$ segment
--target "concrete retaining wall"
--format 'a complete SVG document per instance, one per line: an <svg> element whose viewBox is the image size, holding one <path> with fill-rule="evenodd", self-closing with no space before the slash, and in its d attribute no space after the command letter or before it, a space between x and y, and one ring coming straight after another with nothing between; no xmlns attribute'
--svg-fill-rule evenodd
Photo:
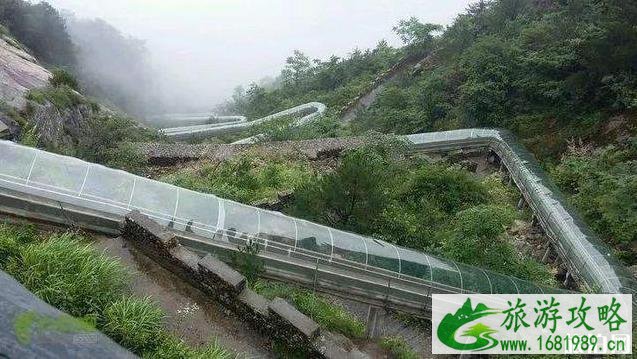
<svg viewBox="0 0 637 359"><path fill-rule="evenodd" d="M168 166L181 162L202 159L226 160L251 149L257 149L259 153L276 154L300 154L312 159L318 159L337 155L344 150L358 147L365 143L365 137L351 137L349 138L330 138L296 141L271 142L264 144L203 144L195 145L180 143L171 144L153 143L143 143L138 145L141 153L148 158L149 163L156 165Z"/></svg>
<svg viewBox="0 0 637 359"><path fill-rule="evenodd" d="M289 348L306 350L312 357L325 358L362 358L366 356L356 350L348 339L333 333L321 333L318 324L281 298L270 301L246 287L246 280L244 276L210 254L202 258L194 252L180 245L174 235L165 230L158 224L136 210L126 215L122 227L122 237L157 262L227 307L241 318L272 338L284 342Z"/></svg>

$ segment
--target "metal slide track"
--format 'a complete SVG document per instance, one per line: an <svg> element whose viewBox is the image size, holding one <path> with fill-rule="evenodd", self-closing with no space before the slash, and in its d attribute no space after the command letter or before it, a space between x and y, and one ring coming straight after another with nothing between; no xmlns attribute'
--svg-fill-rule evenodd
<svg viewBox="0 0 637 359"><path fill-rule="evenodd" d="M353 297L361 301L422 315L428 307L430 293L537 293L558 291L550 288L541 288L529 282L395 246L385 242L330 228L317 224L177 187L101 166L0 140L0 211L27 217L68 224L109 233L117 233L119 223L125 214L134 209L141 211L178 234L185 245L203 252L213 252L226 259L235 252L238 244L254 241L261 247L260 255L266 262L268 276L292 281L327 292ZM565 207L559 193L532 157L507 131L490 129L468 129L405 136L415 150L443 150L487 147L498 154L525 198L575 275L592 291L606 293L635 293L636 283L625 268L613 257L611 251L588 230L570 208Z"/></svg>

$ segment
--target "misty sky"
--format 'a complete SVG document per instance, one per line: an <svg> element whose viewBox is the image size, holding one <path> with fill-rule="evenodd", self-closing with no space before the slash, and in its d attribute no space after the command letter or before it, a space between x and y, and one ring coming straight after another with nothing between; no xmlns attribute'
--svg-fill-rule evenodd
<svg viewBox="0 0 637 359"><path fill-rule="evenodd" d="M386 39L390 44L397 45L401 42L392 32L392 27L401 19L416 15L421 21L448 25L458 13L463 12L471 0L79 0L48 0L55 8L70 10L80 17L101 17L125 33L147 41L147 46L153 56L154 67L162 72L162 87L175 102L205 109L210 108L231 95L234 87L277 74L292 51L297 48L314 58L326 58L333 54L344 55L356 47L365 48L373 47L380 39Z"/></svg>

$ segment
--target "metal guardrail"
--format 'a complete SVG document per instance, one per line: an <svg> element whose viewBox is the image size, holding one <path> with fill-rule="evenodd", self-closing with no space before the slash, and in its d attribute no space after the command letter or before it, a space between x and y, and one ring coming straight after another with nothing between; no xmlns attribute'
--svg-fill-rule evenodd
<svg viewBox="0 0 637 359"><path fill-rule="evenodd" d="M305 124L324 113L326 106L317 102L313 102L294 107L253 121L248 121L246 117L242 116L213 116L209 119L205 119L201 124L168 128L164 128L160 131L171 139L179 140L200 139L223 134L234 133L240 131L286 116L298 114L304 114L304 116L294 121L290 126L299 126ZM235 142L238 143L252 143L261 136L257 135Z"/></svg>
<svg viewBox="0 0 637 359"><path fill-rule="evenodd" d="M373 298L386 295L387 282L404 285L400 290L389 286L396 307L410 301L421 308L423 303L409 299L412 294L449 293L539 293L555 289L537 287L529 282L395 246L385 242L225 200L214 196L191 191L65 156L61 156L0 140L0 211L74 225L107 232L117 232L117 224L128 211L136 209L175 231L188 243L201 249L224 248L229 251L242 241L255 241L262 247L261 255L270 264L270 274L293 278L306 285L316 281L316 261L330 276L318 283L322 288L338 290L339 283L356 281L363 290L358 294ZM613 257L610 249L589 232L573 211L565 206L553 184L543 173L531 155L507 131L490 129L469 129L404 136L414 150L441 150L488 147L498 154L525 198L575 275L592 291L608 293L635 293L636 283L625 268Z"/></svg>

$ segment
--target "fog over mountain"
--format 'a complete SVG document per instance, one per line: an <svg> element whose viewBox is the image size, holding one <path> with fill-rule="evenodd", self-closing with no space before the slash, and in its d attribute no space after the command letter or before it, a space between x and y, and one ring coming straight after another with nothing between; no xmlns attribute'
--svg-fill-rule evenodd
<svg viewBox="0 0 637 359"><path fill-rule="evenodd" d="M263 78L276 76L294 50L298 49L313 58L326 58L333 54L343 56L356 47L363 48L373 47L380 39L385 39L392 45L399 45L400 41L391 29L400 19L415 16L424 22L447 24L472 1L466 0L439 1L435 0L354 0L338 1L306 0L302 1L284 0L188 0L179 1L155 0L112 0L107 2L94 0L49 0L57 9L71 11L78 18L102 18L127 36L143 40L149 55L149 67L155 73L152 92L158 92L161 103L149 106L151 112L207 110L229 97L236 86L258 81ZM141 101L148 102L148 89L139 89L144 92ZM134 84L139 73L137 68L130 80ZM103 58L107 49L102 48L98 55ZM117 62L119 54L114 52L111 57ZM119 74L120 78L127 79L126 74Z"/></svg>

